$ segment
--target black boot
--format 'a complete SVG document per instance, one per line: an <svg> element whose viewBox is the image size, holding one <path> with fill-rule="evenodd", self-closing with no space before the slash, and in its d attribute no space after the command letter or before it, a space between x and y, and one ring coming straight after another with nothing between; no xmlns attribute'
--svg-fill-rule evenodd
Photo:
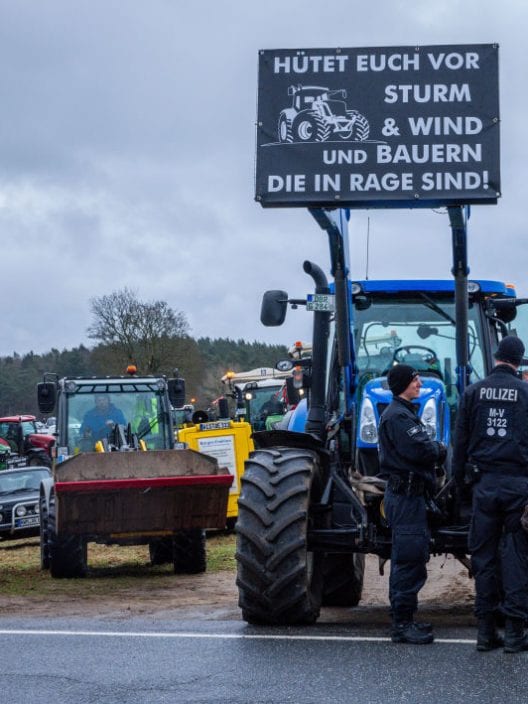
<svg viewBox="0 0 528 704"><path fill-rule="evenodd" d="M508 618L507 616L505 624L504 653L515 653L528 650L528 637L524 632L524 620L517 618Z"/></svg>
<svg viewBox="0 0 528 704"><path fill-rule="evenodd" d="M477 648L478 651L489 651L504 646L504 641L498 632L496 626L495 618L493 614L488 614L478 619Z"/></svg>
<svg viewBox="0 0 528 704"><path fill-rule="evenodd" d="M407 622L393 623L391 636L392 642L397 643L424 644L432 643L434 639L432 628L423 628L423 624L418 624L412 621L405 621Z"/></svg>
<svg viewBox="0 0 528 704"><path fill-rule="evenodd" d="M433 631L433 627L431 623L425 622L421 622L413 621L414 625L419 629L423 631L431 632Z"/></svg>

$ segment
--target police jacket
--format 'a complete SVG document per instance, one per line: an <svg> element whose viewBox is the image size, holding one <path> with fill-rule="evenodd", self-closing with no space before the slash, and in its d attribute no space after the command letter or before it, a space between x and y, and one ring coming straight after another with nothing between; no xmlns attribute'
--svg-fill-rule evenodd
<svg viewBox="0 0 528 704"><path fill-rule="evenodd" d="M463 479L466 462L470 461L476 464L481 471L521 474L528 473L528 384L517 377L512 367L499 363L486 378L469 386L464 393L457 417L453 456L453 473L458 482Z"/></svg>
<svg viewBox="0 0 528 704"><path fill-rule="evenodd" d="M380 471L381 475L405 475L412 472L426 479L430 479L436 461L443 461L445 454L444 445L430 439L423 424L417 415L417 406L396 395L382 414L379 426L379 449Z"/></svg>

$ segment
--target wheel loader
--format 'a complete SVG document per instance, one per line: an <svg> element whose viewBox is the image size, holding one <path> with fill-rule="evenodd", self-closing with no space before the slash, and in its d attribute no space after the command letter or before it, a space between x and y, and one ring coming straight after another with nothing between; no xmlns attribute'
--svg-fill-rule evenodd
<svg viewBox="0 0 528 704"><path fill-rule="evenodd" d="M176 449L170 406L183 406L184 380L132 374L112 377L68 377L60 379L48 374L37 387L40 412L48 414L57 409L56 441L51 478L43 480L40 489L41 529L40 533L41 569L49 569L52 577L82 577L87 571L87 546L90 542L121 545L148 544L152 564L172 562L175 573L197 573L206 570L205 529L221 529L225 527L228 495L232 477L226 467L219 467L216 458L188 449Z"/></svg>

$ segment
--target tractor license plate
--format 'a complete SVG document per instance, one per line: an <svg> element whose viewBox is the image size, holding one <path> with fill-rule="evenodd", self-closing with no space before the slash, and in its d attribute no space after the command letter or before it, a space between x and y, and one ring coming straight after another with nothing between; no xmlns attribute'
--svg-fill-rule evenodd
<svg viewBox="0 0 528 704"><path fill-rule="evenodd" d="M307 299L306 309L310 311L321 312L335 312L335 296L330 294L308 294Z"/></svg>
<svg viewBox="0 0 528 704"><path fill-rule="evenodd" d="M40 522L40 517L37 515L31 516L20 518L15 519L15 528L20 529L39 526Z"/></svg>

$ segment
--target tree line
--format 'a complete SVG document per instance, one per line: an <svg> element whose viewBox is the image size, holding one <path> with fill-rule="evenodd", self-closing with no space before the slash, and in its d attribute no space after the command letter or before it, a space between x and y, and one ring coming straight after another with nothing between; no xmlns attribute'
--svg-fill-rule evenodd
<svg viewBox="0 0 528 704"><path fill-rule="evenodd" d="M96 341L93 347L83 345L67 350L52 349L44 354L32 353L0 357L0 415L29 413L39 417L35 387L47 371L60 376L102 376L124 374L128 364L136 364L139 374L149 374L173 376L177 370L186 381L187 399L195 398L196 408L205 408L223 393L221 378L228 370L241 371L258 367L271 366L288 354L285 346L225 338L193 338L189 333L189 327L185 314L172 309L163 301L144 302L139 300L135 291L123 290L91 300L92 323L88 329L88 336Z"/></svg>

